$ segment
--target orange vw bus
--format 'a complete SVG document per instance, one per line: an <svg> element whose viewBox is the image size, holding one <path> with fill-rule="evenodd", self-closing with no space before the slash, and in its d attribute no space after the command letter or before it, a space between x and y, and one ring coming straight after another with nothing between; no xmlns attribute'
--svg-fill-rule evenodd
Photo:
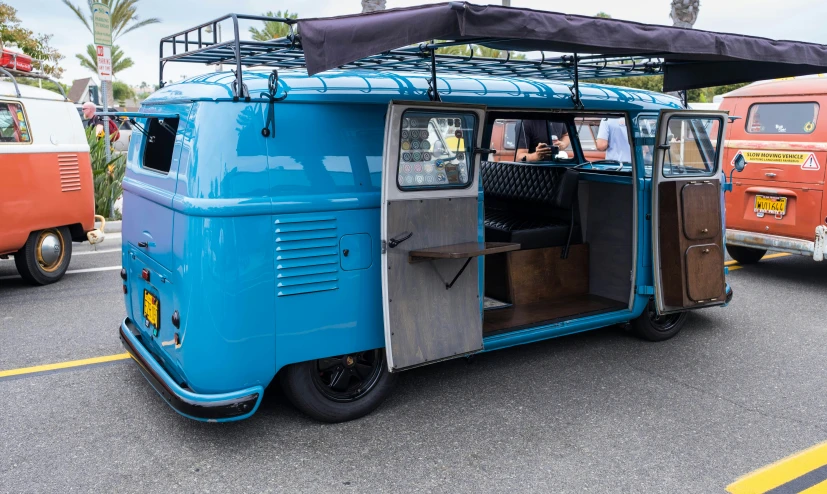
<svg viewBox="0 0 827 494"><path fill-rule="evenodd" d="M752 84L725 95L720 107L736 119L728 128L724 163L727 174L732 170L735 157L740 153L749 164L734 180L732 193L726 195L727 252L740 263L758 262L769 249L810 256L819 261L824 259L827 230L827 199L824 192L825 172L827 165L827 78L817 77Z"/></svg>
<svg viewBox="0 0 827 494"><path fill-rule="evenodd" d="M101 231L95 229L94 196L89 148L80 118L72 103L54 92L19 84L11 77L11 82L0 82L0 259L13 255L18 272L30 284L41 285L56 282L66 271L72 254L72 242L87 240L95 244L103 239ZM12 76L7 70L0 70L5 76Z"/></svg>

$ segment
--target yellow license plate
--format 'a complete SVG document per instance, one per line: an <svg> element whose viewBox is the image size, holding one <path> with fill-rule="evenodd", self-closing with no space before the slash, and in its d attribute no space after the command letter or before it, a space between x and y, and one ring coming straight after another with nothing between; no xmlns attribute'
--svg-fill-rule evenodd
<svg viewBox="0 0 827 494"><path fill-rule="evenodd" d="M754 207L754 212L759 214L759 216L763 216L763 214L782 215L786 214L787 197L775 196L756 195Z"/></svg>
<svg viewBox="0 0 827 494"><path fill-rule="evenodd" d="M159 323L160 319L160 302L157 297L145 289L143 293L143 315L147 322L155 328L160 329Z"/></svg>

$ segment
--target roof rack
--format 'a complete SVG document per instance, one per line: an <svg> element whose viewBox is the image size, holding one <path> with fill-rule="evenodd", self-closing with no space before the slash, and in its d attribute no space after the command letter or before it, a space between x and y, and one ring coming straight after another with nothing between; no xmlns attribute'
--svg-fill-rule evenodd
<svg viewBox="0 0 827 494"><path fill-rule="evenodd" d="M663 70L662 59L655 55L643 57L623 56L595 56L563 55L549 56L543 51L540 59L516 59L511 52L506 52L506 58L492 58L475 56L473 46L477 40L431 42L392 50L342 65L340 69L356 69L382 71L421 71L431 74L429 94L432 100L440 100L436 86L436 69L460 74L502 77L521 77L573 82L572 93L575 104L579 105L579 79L610 78L661 74ZM211 65L228 64L234 65L235 80L232 87L234 99L250 98L243 81L242 69L246 67L259 66L286 69L306 68L306 59L296 27L298 20L254 15L230 14L161 39L159 50L159 86L163 87L163 70L168 62L194 63ZM239 25L240 20L284 23L290 30L287 36L267 41L244 40L240 38ZM217 35L219 22L231 20L233 28L232 39L219 41ZM471 45L469 56L438 53L440 48Z"/></svg>
<svg viewBox="0 0 827 494"><path fill-rule="evenodd" d="M0 67L0 77L6 76L6 77L10 78L15 88L17 98L22 97L17 80L16 81L15 76L20 77L24 77L47 80L55 84L58 88L65 101L69 101L66 95L62 84L43 73L37 72L28 72L4 68Z"/></svg>

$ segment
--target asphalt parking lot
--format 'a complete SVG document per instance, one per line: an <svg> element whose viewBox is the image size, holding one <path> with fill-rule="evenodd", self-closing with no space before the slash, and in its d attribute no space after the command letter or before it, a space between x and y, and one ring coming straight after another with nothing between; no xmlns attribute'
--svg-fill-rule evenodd
<svg viewBox="0 0 827 494"><path fill-rule="evenodd" d="M696 312L681 335L664 343L643 343L616 327L430 366L401 374L398 390L378 411L361 420L337 425L320 425L297 412L273 389L254 418L232 424L205 424L179 417L157 396L130 360L120 358L107 362L0 377L0 491L5 492L443 492L720 492L741 475L827 439L827 408L824 396L825 360L827 264L788 255L731 271L728 279L736 294L730 307ZM89 246L77 244L68 276L55 285L32 289L15 277L13 261L0 261L0 372L49 364L123 354L116 331L123 314L119 270L119 239L111 236L93 254Z"/></svg>

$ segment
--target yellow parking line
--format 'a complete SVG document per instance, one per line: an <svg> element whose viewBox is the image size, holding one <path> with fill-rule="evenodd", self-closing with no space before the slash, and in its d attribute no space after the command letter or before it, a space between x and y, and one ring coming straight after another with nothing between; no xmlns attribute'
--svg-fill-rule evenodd
<svg viewBox="0 0 827 494"><path fill-rule="evenodd" d="M0 378L29 374L90 365L127 359L131 356L127 353L111 355L63 362L59 363L20 368L0 371Z"/></svg>
<svg viewBox="0 0 827 494"><path fill-rule="evenodd" d="M814 475L810 483L804 477L815 472L827 464L827 441L748 474L729 485L726 489L730 494L761 494L769 491L778 492L793 492L797 493L806 492L810 493L817 492L824 493L827 482L823 475ZM803 485L785 485L798 479Z"/></svg>
<svg viewBox="0 0 827 494"><path fill-rule="evenodd" d="M787 253L775 253L773 254L768 254L762 257L762 261L765 260L789 256L793 254ZM725 262L725 266L729 266L729 271L740 269L744 266L739 265L737 261L733 260Z"/></svg>

